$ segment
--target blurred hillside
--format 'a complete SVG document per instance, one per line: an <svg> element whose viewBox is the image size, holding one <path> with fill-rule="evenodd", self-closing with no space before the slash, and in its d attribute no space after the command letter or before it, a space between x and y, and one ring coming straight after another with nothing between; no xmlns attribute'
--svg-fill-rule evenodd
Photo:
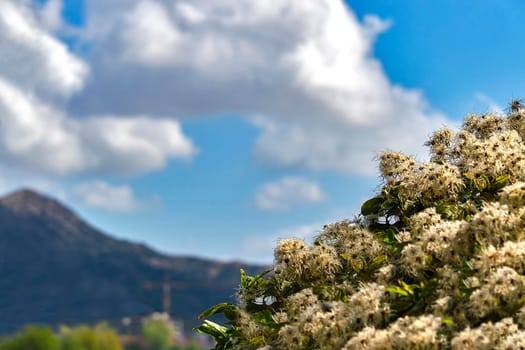
<svg viewBox="0 0 525 350"><path fill-rule="evenodd" d="M240 263L226 263L189 257L178 257L161 254L143 245L115 239L97 230L59 202L31 190L22 190L0 199L0 296L0 333L12 332L27 323L40 323L52 325L63 323L93 322L101 320L116 322L125 317L147 314L162 309L162 281L169 279L172 285L170 314L183 321L187 330L197 324L196 315L204 309L221 301L231 299L239 282L239 268L244 268L250 275L262 271L265 267L253 265L247 266ZM159 288L143 288L148 281L159 281Z"/></svg>

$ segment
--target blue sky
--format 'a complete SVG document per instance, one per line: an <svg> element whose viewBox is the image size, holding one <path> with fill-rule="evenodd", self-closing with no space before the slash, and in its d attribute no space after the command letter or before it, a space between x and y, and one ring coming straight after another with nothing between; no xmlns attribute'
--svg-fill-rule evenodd
<svg viewBox="0 0 525 350"><path fill-rule="evenodd" d="M394 1L286 0L265 1L203 0L0 0L0 131L1 193L28 186L63 200L88 221L116 237L143 242L168 253L268 263L272 261L272 250L279 238L294 237L310 238L327 223L355 216L362 201L373 195L379 185L374 157L377 153L389 149L427 157L423 144L430 132L443 125L457 126L466 113L502 109L511 98L523 97L525 46L522 39L524 4L519 1L420 1L398 0Z"/></svg>

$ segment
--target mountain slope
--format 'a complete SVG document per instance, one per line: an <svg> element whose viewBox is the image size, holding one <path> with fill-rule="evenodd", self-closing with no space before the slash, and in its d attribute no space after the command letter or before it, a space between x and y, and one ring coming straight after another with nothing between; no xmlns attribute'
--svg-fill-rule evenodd
<svg viewBox="0 0 525 350"><path fill-rule="evenodd" d="M22 190L0 199L0 316L0 333L9 332L26 323L57 324L63 322L90 322L103 319L113 321L126 316L140 315L161 309L161 288L150 290L144 288L145 281L162 281L167 278L174 282L184 282L172 290L172 300L171 313L176 317L181 317L189 327L195 324L195 315L212 304L231 298L238 283L238 274L241 267L253 274L263 270L262 266L243 266L239 263L224 263L189 257L174 257L161 254L143 245L115 239L95 229L57 201L30 190Z"/></svg>

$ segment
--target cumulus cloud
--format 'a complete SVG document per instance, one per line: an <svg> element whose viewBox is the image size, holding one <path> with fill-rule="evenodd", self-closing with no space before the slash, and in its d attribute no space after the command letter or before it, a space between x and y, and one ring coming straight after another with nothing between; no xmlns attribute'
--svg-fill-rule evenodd
<svg viewBox="0 0 525 350"><path fill-rule="evenodd" d="M127 113L131 110L148 114L191 116L234 114L248 115L261 131L253 153L272 164L316 170L332 170L350 173L371 174L374 170L372 159L378 151L393 149L417 155L429 132L449 122L445 116L429 107L420 91L406 89L391 83L378 60L373 57L373 46L378 35L393 24L372 15L365 16L361 22L342 0L300 1L278 0L274 1L192 0L181 1L127 0L115 3L99 0L86 2L87 24L86 35L93 45L92 78L83 91L72 99L69 108L78 113L97 113L103 110L116 114Z"/></svg>
<svg viewBox="0 0 525 350"><path fill-rule="evenodd" d="M318 171L326 170L343 172L351 174L368 175L373 174L375 169L374 160L377 154L388 149L404 152L424 158L425 154L421 146L426 140L431 131L453 123L441 117L429 118L423 114L414 114L410 106L401 106L393 112L398 113L399 118L392 117L390 121L385 120L385 125L350 126L341 121L328 122L324 120L310 121L289 121L267 116L260 116L252 119L252 123L261 129L262 133L256 141L254 151L257 156L268 162L288 167L298 167Z"/></svg>
<svg viewBox="0 0 525 350"><path fill-rule="evenodd" d="M121 115L103 114L73 118L61 108L70 96L82 89L89 73L89 67L87 63L70 52L66 45L53 36L47 27L57 28L60 24L61 1L49 1L42 7L37 7L28 0L16 1L6 0L0 2L0 142L3 161L26 170L63 175L82 173L138 174L162 168L171 158L190 158L197 152L191 140L183 134L179 122L171 118L155 118L145 115Z"/></svg>
<svg viewBox="0 0 525 350"><path fill-rule="evenodd" d="M89 67L83 60L70 53L66 45L51 35L37 19L34 9L30 1L26 0L13 1L9 0L0 1L0 77L16 83L18 87L30 92L35 92L49 98L56 96L69 96L83 87L85 80L89 73ZM48 25L57 25L56 11L60 4L53 0L44 11L44 18Z"/></svg>
<svg viewBox="0 0 525 350"><path fill-rule="evenodd" d="M0 132L1 154L12 163L25 168L63 175L74 173L87 172L126 174L136 174L158 169L163 167L169 158L189 158L196 152L191 140L184 136L178 122L168 119L154 119L146 117L121 117L107 116L78 119L68 118L57 109L22 91L12 84L0 77L0 112L2 116L2 125Z"/></svg>
<svg viewBox="0 0 525 350"><path fill-rule="evenodd" d="M79 185L75 188L74 193L75 197L82 203L88 206L101 209L117 212L134 212L138 210L142 207L142 203L136 197L131 187L127 186L114 186L102 181L94 181Z"/></svg>
<svg viewBox="0 0 525 350"><path fill-rule="evenodd" d="M259 209L269 211L287 211L294 207L322 201L326 196L318 184L302 177L285 177L280 180L263 185L258 191L256 195L255 204Z"/></svg>
<svg viewBox="0 0 525 350"><path fill-rule="evenodd" d="M63 2L60 0L48 0L42 7L40 14L41 21L44 27L51 31L51 32L59 30L64 24L62 18Z"/></svg>
<svg viewBox="0 0 525 350"><path fill-rule="evenodd" d="M48 1L37 17L30 0L0 2L0 76L3 99L0 106L10 119L14 119L14 98L25 101L26 111L35 111L36 126L51 125L52 139L44 139L39 131L20 122L13 129L24 136L19 143L13 135L6 149L26 164L63 174L75 172L115 170L118 164L127 173L137 173L161 168L170 157L190 157L196 151L173 118L234 113L246 116L261 132L254 144L254 155L272 164L303 169L365 174L374 173L373 156L382 150L391 149L417 154L427 135L436 128L448 123L446 117L430 109L421 93L391 84L373 53L374 40L392 24L373 15L365 16L361 22L342 0L294 1L172 0L123 0L117 1L93 0L85 3L86 25L77 39L87 41L89 53L83 60L73 53L49 31L59 26L60 0ZM44 150L58 152L54 162L43 156ZM146 164L132 164L131 153Z"/></svg>
<svg viewBox="0 0 525 350"><path fill-rule="evenodd" d="M124 117L112 116L90 118L77 126L78 133L83 130L82 137L86 143L84 149L93 149L94 159L93 168L109 172L138 174L163 168L170 158L188 159L194 156L197 150L190 139L184 135L179 123L175 120L164 118L153 118L146 116L128 116Z"/></svg>

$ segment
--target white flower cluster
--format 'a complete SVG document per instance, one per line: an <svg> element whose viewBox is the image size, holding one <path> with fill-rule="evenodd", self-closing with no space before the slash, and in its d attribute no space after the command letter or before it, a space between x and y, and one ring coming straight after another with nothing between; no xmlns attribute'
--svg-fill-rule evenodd
<svg viewBox="0 0 525 350"><path fill-rule="evenodd" d="M332 281L340 270L342 266L337 254L336 248L330 245L322 244L313 247L309 247L306 243L298 239L287 239L281 241L275 251L275 274L285 283L292 281L299 281L303 283L308 283L313 280L324 281Z"/></svg>
<svg viewBox="0 0 525 350"><path fill-rule="evenodd" d="M430 315L424 315L417 317L410 317L406 316L398 319L387 328L378 330L371 327L365 328L348 341L343 349L346 350L356 350L373 349L377 350L398 349L435 349L442 345L444 341L438 334L438 330L441 325L441 318Z"/></svg>
<svg viewBox="0 0 525 350"><path fill-rule="evenodd" d="M445 128L434 133L427 144L430 148L431 160L423 163L403 154L386 152L379 156L379 167L383 180L383 186L378 196L364 204L362 218L326 225L312 246L298 239L281 240L275 250L274 272L262 293L273 299L273 303L249 310L249 301L241 305L237 322L232 322L240 330L231 348L242 349L346 349L525 349L525 111L518 102L507 115L469 115L458 132ZM263 311L271 314L270 321L262 317Z"/></svg>

